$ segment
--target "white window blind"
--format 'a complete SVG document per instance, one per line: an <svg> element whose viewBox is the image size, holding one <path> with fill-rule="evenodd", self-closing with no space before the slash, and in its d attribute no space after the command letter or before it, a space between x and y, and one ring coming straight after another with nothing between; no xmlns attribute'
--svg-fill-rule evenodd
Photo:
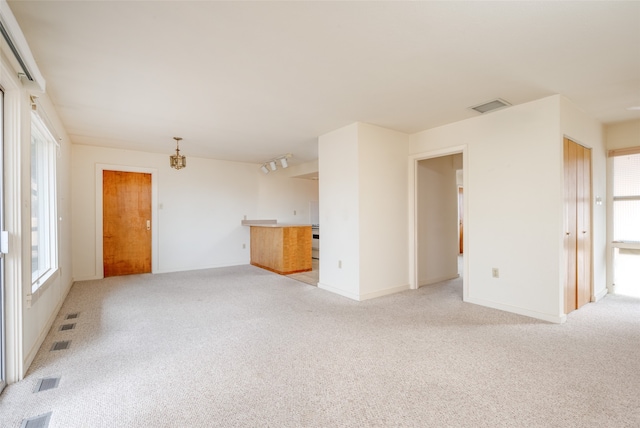
<svg viewBox="0 0 640 428"><path fill-rule="evenodd" d="M640 242L640 148L637 153L627 154L632 151L627 149L627 153L617 154L614 153L613 160L613 242Z"/></svg>

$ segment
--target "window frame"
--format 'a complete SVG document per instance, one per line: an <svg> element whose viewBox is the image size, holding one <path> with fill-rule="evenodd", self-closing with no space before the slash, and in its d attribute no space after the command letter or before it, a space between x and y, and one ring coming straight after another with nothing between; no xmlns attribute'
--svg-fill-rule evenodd
<svg viewBox="0 0 640 428"><path fill-rule="evenodd" d="M58 271L58 241L57 218L57 152L59 147L54 137L43 118L42 119L35 109L31 114L30 155L30 191L31 195L29 240L31 247L30 255L31 263L31 294L41 289L51 280ZM37 186L36 190L43 189L45 194L38 194L38 202L35 207L38 211L37 220L43 219L44 230L37 236L39 252L44 249L42 253L38 254L38 260L45 260L45 264L39 266L35 271L33 266L34 260L33 244L34 244L33 229L34 215L33 192L34 178L33 174L34 162L34 155L39 155L39 159L47 164L36 163L38 169L44 169L36 177ZM39 147L35 147L37 153L34 153L34 138L39 138Z"/></svg>
<svg viewBox="0 0 640 428"><path fill-rule="evenodd" d="M616 239L616 227L615 222L616 214L616 202L629 202L640 201L640 194L628 194L617 196L615 193L616 186L615 181L616 177L615 158L625 156L636 156L640 157L640 147L630 147L632 148L621 149L609 151L609 154L611 170L610 178L612 186L611 187L611 208L610 215L612 220L611 235L611 243L615 245L620 244L633 245L640 244L640 240L634 240Z"/></svg>
<svg viewBox="0 0 640 428"><path fill-rule="evenodd" d="M638 200L635 195L631 196L614 196L614 183L615 175L613 158L619 156L633 155L640 154L640 146L613 150L608 151L607 168L607 187L608 191L607 228L608 244L607 259L607 280L609 292L615 293L615 252L621 250L640 250L640 242L628 241L614 241L614 202L626 200Z"/></svg>

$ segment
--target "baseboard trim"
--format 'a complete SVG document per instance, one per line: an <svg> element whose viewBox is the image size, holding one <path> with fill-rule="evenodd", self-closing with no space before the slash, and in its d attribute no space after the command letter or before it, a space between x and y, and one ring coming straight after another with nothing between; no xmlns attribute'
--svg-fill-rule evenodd
<svg viewBox="0 0 640 428"><path fill-rule="evenodd" d="M319 282L318 284L318 288L323 289L350 299L358 301L362 301L380 297L400 292L410 290L410 285L408 284L404 285L381 290L362 294L351 293L341 289Z"/></svg>
<svg viewBox="0 0 640 428"><path fill-rule="evenodd" d="M206 266L177 268L175 269L166 269L158 270L151 273L154 274L173 273L178 272L182 272L202 270L222 268L228 267L232 267L246 265L250 265L249 261L237 261L221 264L212 265Z"/></svg>
<svg viewBox="0 0 640 428"><path fill-rule="evenodd" d="M554 315L542 313L519 307L504 304L483 299L474 298L470 298L464 301L470 303L471 303L516 314L525 316L553 323L560 324L564 323L567 319L566 315Z"/></svg>
<svg viewBox="0 0 640 428"><path fill-rule="evenodd" d="M81 277L75 278L75 276L72 280L72 283L86 281L105 279L101 276L88 276L86 277Z"/></svg>
<svg viewBox="0 0 640 428"><path fill-rule="evenodd" d="M65 287L66 289L61 298L56 305L55 309L52 312L31 349L24 358L23 365L24 373L22 373L21 380L25 375L45 340L52 327L73 284L74 283L70 283Z"/></svg>
<svg viewBox="0 0 640 428"><path fill-rule="evenodd" d="M594 296L594 302L598 302L608 294L608 290L606 287L604 288Z"/></svg>
<svg viewBox="0 0 640 428"><path fill-rule="evenodd" d="M428 279L424 281L419 281L419 285L418 286L419 288L425 286L432 285L443 281L452 280L460 277L460 274L456 274L452 276L447 275L435 278Z"/></svg>
<svg viewBox="0 0 640 428"><path fill-rule="evenodd" d="M359 295L352 293L346 291L326 284L324 283L318 282L317 286L320 290L321 289L346 297L350 299L358 301L360 300Z"/></svg>
<svg viewBox="0 0 640 428"><path fill-rule="evenodd" d="M404 285L390 288L372 292L360 294L359 300L361 301L381 297L388 295L394 294L400 292L409 290L410 288L409 284Z"/></svg>
<svg viewBox="0 0 640 428"><path fill-rule="evenodd" d="M192 267L188 267L172 269L159 269L151 273L154 274L159 274L191 271L200 270L212 269L237 266L246 265L250 262L242 260L244 261L238 261L232 262L225 264L219 264L207 266ZM83 277L73 278L73 282L90 281L95 280L99 280L104 279L104 276L98 275L92 275Z"/></svg>

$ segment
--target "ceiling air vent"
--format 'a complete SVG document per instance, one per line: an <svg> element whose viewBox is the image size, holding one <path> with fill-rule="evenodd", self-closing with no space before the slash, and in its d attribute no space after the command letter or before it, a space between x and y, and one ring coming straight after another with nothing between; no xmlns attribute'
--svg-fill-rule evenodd
<svg viewBox="0 0 640 428"><path fill-rule="evenodd" d="M486 113L495 110L511 106L511 104L504 100L500 99L498 99L474 106L469 108L480 113Z"/></svg>

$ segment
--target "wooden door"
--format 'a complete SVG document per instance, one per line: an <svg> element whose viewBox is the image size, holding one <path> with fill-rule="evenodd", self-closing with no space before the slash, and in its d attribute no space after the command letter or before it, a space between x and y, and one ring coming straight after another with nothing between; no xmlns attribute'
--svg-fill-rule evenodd
<svg viewBox="0 0 640 428"><path fill-rule="evenodd" d="M577 253L576 218L576 198L577 186L576 181L577 169L576 160L577 144L565 138L564 141L564 196L565 226L564 247L566 270L566 275L564 287L565 307L565 313L568 313L576 309L576 297L577 271L576 267Z"/></svg>
<svg viewBox="0 0 640 428"><path fill-rule="evenodd" d="M104 170L103 175L103 251L104 277L151 272L151 174Z"/></svg>
<svg viewBox="0 0 640 428"><path fill-rule="evenodd" d="M564 287L565 307L565 314L579 308L591 300L591 262L592 258L591 241L591 150L565 138L564 143L564 200L565 221L564 250L566 266L566 275Z"/></svg>
<svg viewBox="0 0 640 428"><path fill-rule="evenodd" d="M576 262L577 276L577 297L576 309L591 301L592 264L591 241L591 150L579 145L578 146L576 162L577 160L576 223L576 230L577 240L576 244L577 258Z"/></svg>

